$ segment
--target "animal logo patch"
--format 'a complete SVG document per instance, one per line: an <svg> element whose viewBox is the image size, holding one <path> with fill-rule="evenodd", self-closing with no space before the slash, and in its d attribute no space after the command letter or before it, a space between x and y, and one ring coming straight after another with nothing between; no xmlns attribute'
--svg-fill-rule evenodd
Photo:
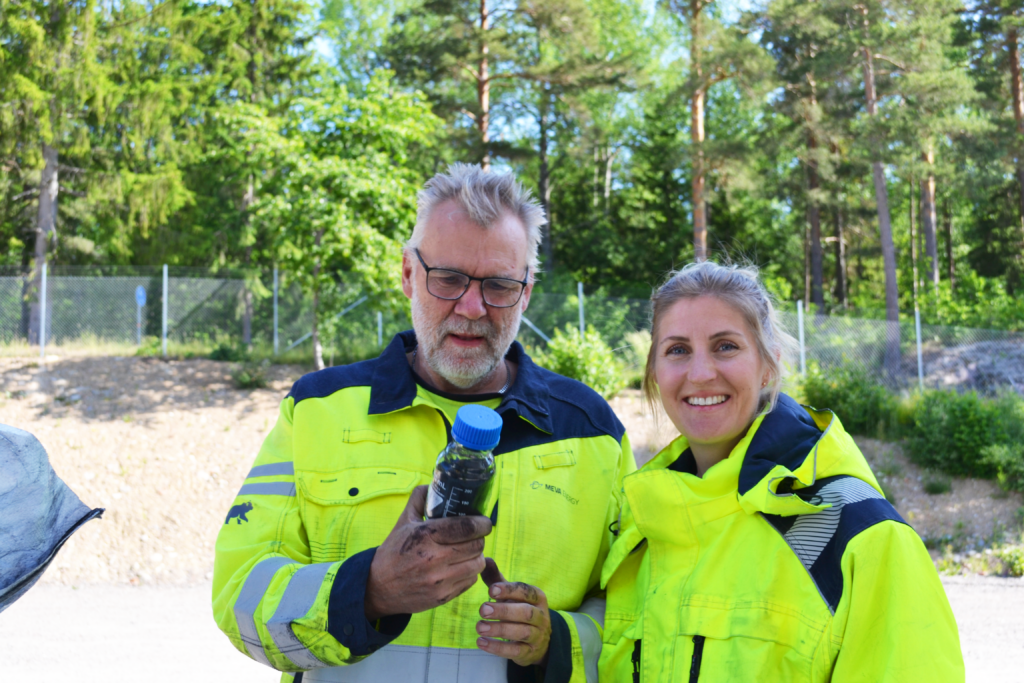
<svg viewBox="0 0 1024 683"><path fill-rule="evenodd" d="M234 506L230 509L224 524L228 524L233 518L236 519L238 524L249 521L245 515L254 508L252 502L246 502Z"/></svg>

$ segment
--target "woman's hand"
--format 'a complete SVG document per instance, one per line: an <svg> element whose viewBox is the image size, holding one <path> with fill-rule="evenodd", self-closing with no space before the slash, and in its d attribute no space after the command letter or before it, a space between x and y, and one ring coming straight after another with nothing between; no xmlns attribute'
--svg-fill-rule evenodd
<svg viewBox="0 0 1024 683"><path fill-rule="evenodd" d="M485 602L480 609L480 616L487 620L478 622L477 631L481 636L476 643L480 649L511 660L520 666L545 665L551 636L551 625L546 596L540 588L519 582L507 582L492 558L485 558L486 566L481 576L489 588L489 594L496 602Z"/></svg>

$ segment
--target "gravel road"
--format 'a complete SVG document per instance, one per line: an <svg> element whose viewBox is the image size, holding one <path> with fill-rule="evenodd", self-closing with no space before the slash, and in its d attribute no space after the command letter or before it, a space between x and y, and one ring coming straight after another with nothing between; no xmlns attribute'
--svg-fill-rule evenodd
<svg viewBox="0 0 1024 683"><path fill-rule="evenodd" d="M4 643L0 663L0 681L36 681L40 683L117 683L144 680L150 683L272 683L278 679L273 672L239 654L214 625L209 606L210 587L142 587L98 585L74 588L46 583L36 587L0 616L0 643ZM1024 683L1024 580L974 576L943 578L959 627L969 683Z"/></svg>

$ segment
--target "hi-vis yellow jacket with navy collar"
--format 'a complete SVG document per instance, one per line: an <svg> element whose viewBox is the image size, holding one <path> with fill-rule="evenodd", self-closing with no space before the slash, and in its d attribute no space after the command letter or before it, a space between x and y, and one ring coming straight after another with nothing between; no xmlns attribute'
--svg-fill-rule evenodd
<svg viewBox="0 0 1024 683"><path fill-rule="evenodd" d="M216 545L213 598L215 621L241 652L284 672L297 672L294 681L434 683L486 683L525 680L596 682L604 606L598 583L621 506L622 479L636 468L623 428L606 402L586 386L535 366L517 342L507 357L519 365L516 379L496 409L503 418L501 441L495 451L497 484L487 505L495 526L485 541L485 555L494 558L506 578L540 586L550 601L553 631L547 671L520 667L476 648L478 609L489 598L482 581L452 602L422 614L392 616L371 625L364 616L365 587L373 554L395 524L414 486L430 482L436 459L449 439L451 398L444 404L418 384L405 358L416 342L412 332L399 334L378 359L309 374L298 381L282 403L278 422L267 438L222 527Z"/></svg>
<svg viewBox="0 0 1024 683"><path fill-rule="evenodd" d="M956 624L942 586L923 543L886 500L861 453L832 413L803 408L784 395L774 410L758 418L730 456L699 477L685 439L679 438L624 482L626 498L620 531L601 576L608 598L600 669L601 683L744 683L852 683L942 683L964 681L965 675Z"/></svg>

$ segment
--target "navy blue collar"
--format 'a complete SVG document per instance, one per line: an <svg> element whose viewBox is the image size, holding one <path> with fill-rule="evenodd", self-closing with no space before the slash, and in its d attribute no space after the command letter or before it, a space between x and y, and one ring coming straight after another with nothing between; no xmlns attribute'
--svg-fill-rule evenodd
<svg viewBox="0 0 1024 683"><path fill-rule="evenodd" d="M414 332L410 330L396 335L378 358L374 362L369 409L369 415L385 414L410 407L417 393L416 380L406 356L417 344ZM497 412L502 413L512 411L542 431L551 434L553 430L549 409L549 391L538 367L534 364L518 341L514 340L505 357L517 365L517 374L514 382L505 394Z"/></svg>

